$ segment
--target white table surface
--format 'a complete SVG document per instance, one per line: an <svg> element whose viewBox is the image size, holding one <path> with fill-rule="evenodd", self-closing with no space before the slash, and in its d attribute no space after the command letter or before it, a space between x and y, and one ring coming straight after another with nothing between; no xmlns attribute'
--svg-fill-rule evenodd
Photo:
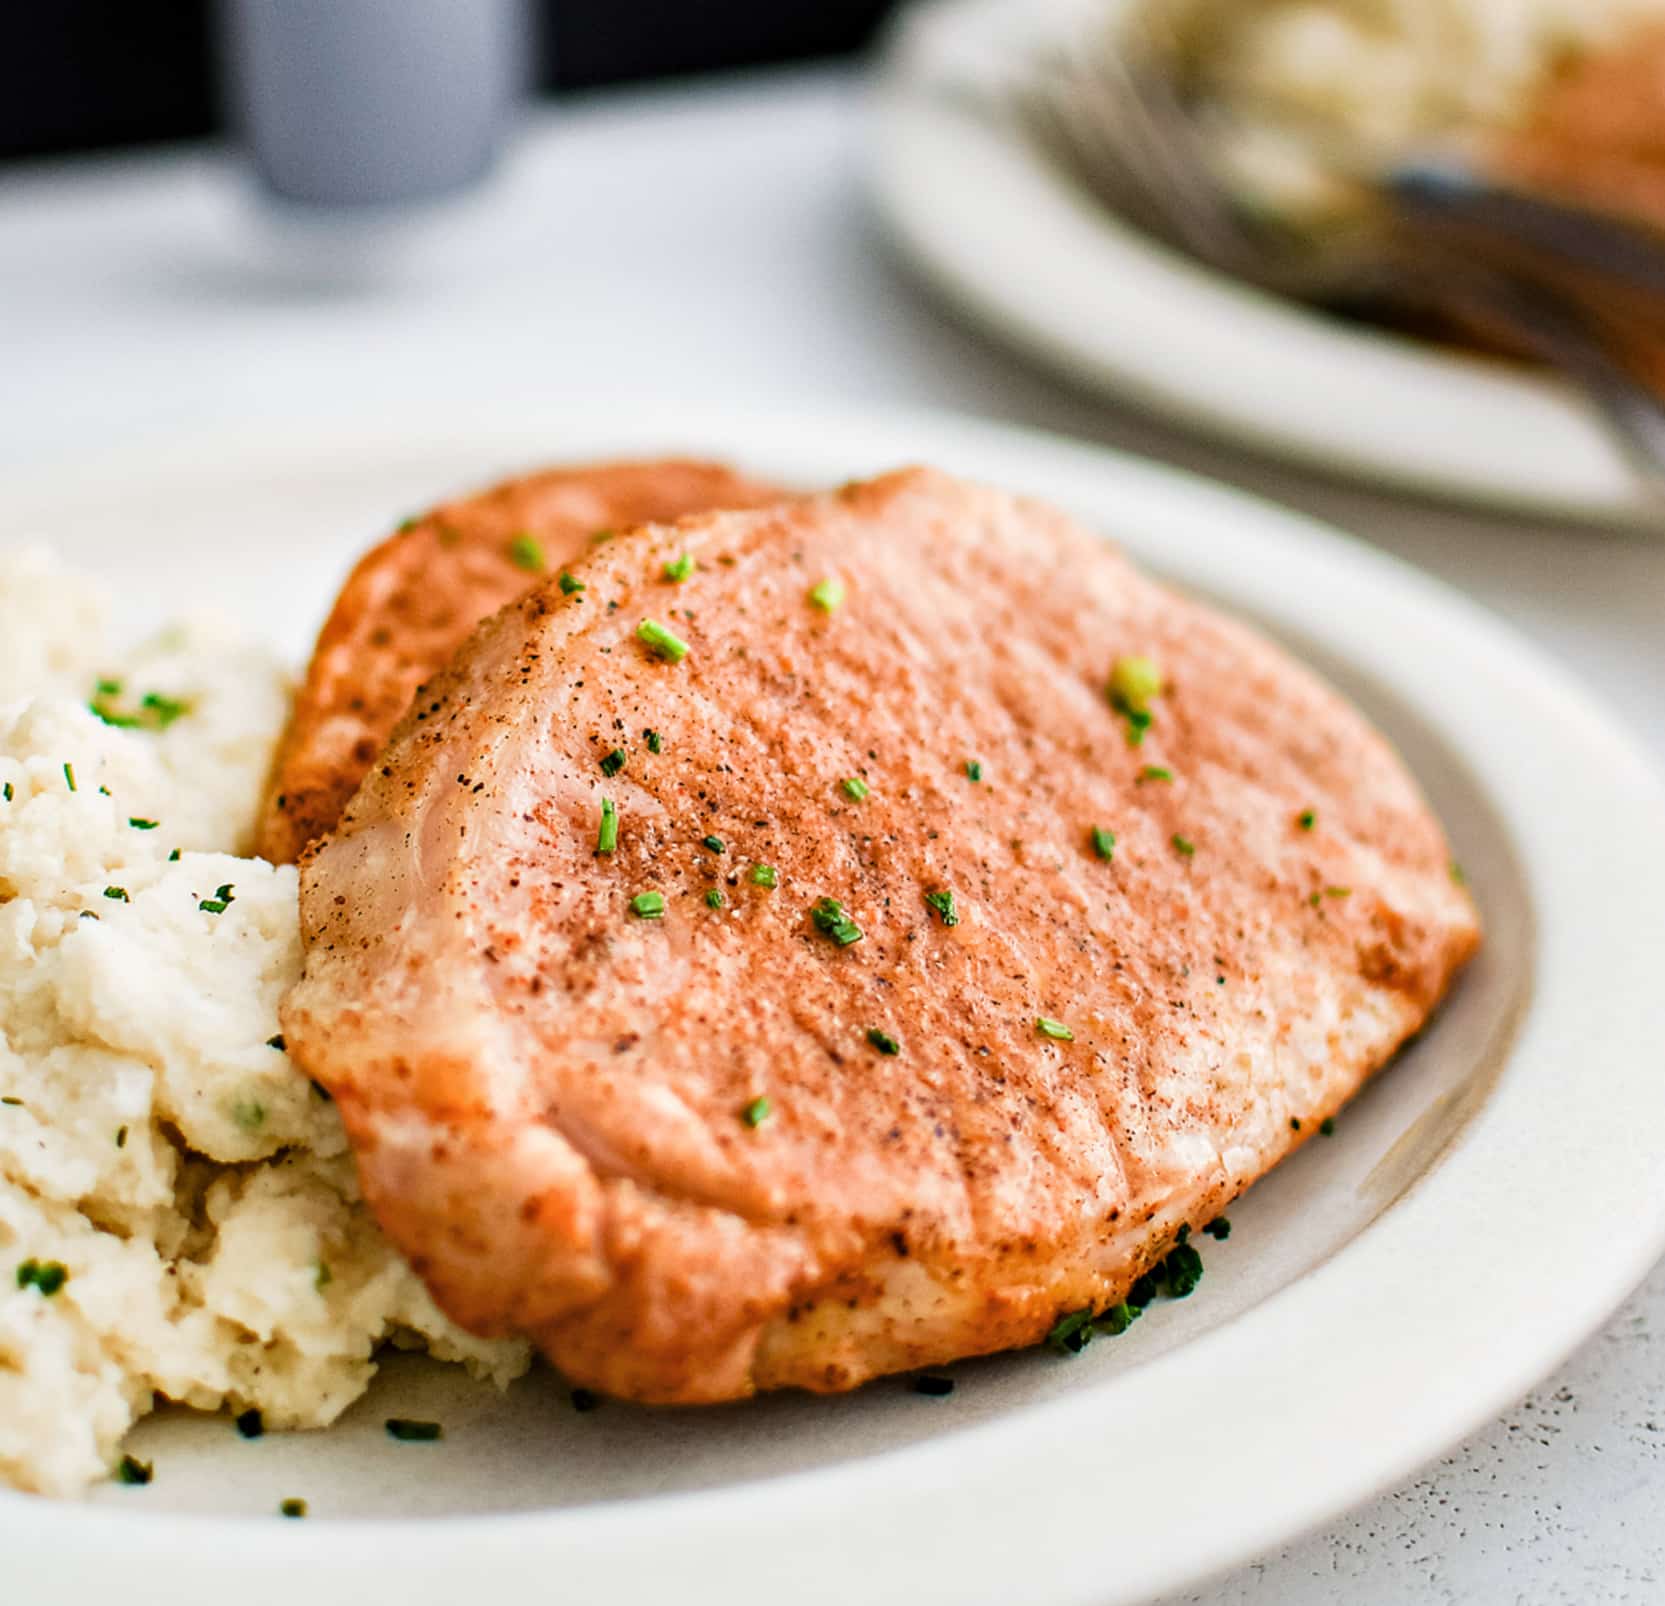
<svg viewBox="0 0 1665 1606"><path fill-rule="evenodd" d="M524 132L493 191L469 203L467 222L377 254L397 265L373 282L321 284L296 268L293 237L265 227L224 155L200 151L0 170L0 472L97 447L140 447L194 430L370 417L408 397L668 396L773 403L925 403L1042 426L1152 454L1318 514L1432 570L1513 621L1609 703L1665 761L1665 539L1628 538L1384 497L1204 445L1060 387L944 316L893 259L863 195L860 80L852 73L817 70L599 97L540 113ZM1359 1513L1185 1599L1205 1603L1614 1602L1665 1598L1665 1269L1659 1269L1602 1331L1515 1410ZM1567 1067L1600 1097L1600 1065ZM1555 1299L1554 1267L1545 1267L1544 1300Z"/></svg>

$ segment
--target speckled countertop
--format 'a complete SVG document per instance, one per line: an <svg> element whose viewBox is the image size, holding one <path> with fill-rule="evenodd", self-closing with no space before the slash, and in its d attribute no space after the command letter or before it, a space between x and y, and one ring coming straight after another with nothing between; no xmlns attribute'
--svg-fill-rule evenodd
<svg viewBox="0 0 1665 1606"><path fill-rule="evenodd" d="M197 151L0 175L0 470L100 443L131 445L206 423L260 426L296 416L359 418L408 387L446 385L494 394L711 394L751 402L924 402L1047 427L1153 454L1300 507L1361 534L1472 593L1555 655L1665 759L1665 544L1385 498L1196 443L1096 401L1069 395L944 317L897 267L865 204L860 177L861 99L850 74L815 72L596 99L541 118L516 154L516 185L558 223L560 249L542 251L542 277L501 282L478 268L494 253L519 249L529 220L492 219L488 200L465 248L446 245L375 298L320 295L277 266L251 289L247 254L278 249L232 200L221 161ZM1665 1269L1519 1407L1410 1482L1335 1525L1183 1599L1213 1606L1294 1606L1322 1602L1642 1602L1665 1598ZM1597 1097L1600 1067L1581 1067Z"/></svg>

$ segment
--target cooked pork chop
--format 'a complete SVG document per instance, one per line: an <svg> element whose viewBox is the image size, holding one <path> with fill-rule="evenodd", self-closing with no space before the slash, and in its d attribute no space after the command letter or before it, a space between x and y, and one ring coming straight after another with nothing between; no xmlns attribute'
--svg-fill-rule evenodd
<svg viewBox="0 0 1665 1606"><path fill-rule="evenodd" d="M338 1099L375 1213L451 1315L477 1331L528 1333L573 1380L643 1401L713 1402L785 1385L840 1391L877 1374L1036 1342L1063 1312L1114 1305L1138 1276L1309 1135L1425 1020L1480 935L1439 826L1388 743L1314 676L1251 630L1158 586L1057 511L914 469L802 502L642 531L585 559L581 600L547 583L485 624L402 724L340 824L301 867L306 969L282 1012L289 1052ZM680 585L664 574L684 553L696 566Z"/></svg>
<svg viewBox="0 0 1665 1606"><path fill-rule="evenodd" d="M778 500L783 492L709 462L667 460L568 467L515 479L413 518L365 555L353 569L324 625L274 764L257 829L256 852L274 862L293 862L308 842L330 830L420 684L442 668L478 622L572 560L600 533L719 508L753 507Z"/></svg>

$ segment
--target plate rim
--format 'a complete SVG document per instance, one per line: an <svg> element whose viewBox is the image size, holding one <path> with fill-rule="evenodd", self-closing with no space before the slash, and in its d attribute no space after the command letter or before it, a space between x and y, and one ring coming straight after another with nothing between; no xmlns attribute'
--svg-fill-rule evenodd
<svg viewBox="0 0 1665 1606"><path fill-rule="evenodd" d="M1161 533L1169 571L1207 573L1208 584L1384 683L1465 759L1514 844L1540 928L1539 973L1500 1085L1431 1171L1334 1257L1221 1328L1069 1396L879 1455L763 1481L545 1513L308 1522L113 1511L0 1492L0 1534L27 1536L11 1581L63 1601L163 1566L180 1606L220 1599L228 1566L244 1581L327 1564L338 1594L397 1588L411 1601L454 1601L512 1547L514 1583L564 1578L573 1599L672 1582L690 1601L772 1601L784 1587L812 1600L915 1600L951 1586L964 1601L1027 1599L1102 1605L1190 1585L1333 1517L1412 1471L1525 1392L1614 1309L1665 1247L1665 1157L1652 1153L1639 1130L1665 1111L1657 1044L1665 1041L1665 995L1647 988L1646 954L1665 950L1665 863L1632 863L1622 844L1665 825L1665 784L1634 742L1542 653L1448 586L1315 520L1172 468L1039 432L933 412L555 408L533 415L520 405L510 415L413 413L350 432L306 427L278 441L236 433L78 465L74 478L153 485L208 472L215 480L289 462L340 467L361 452L478 442L483 472L506 459L678 445L761 462L782 457L866 470L911 453L1096 512L1095 524L1153 520L1129 550ZM1441 1261L1450 1226L1478 1202L1533 1240L1532 1253ZM1617 1131L1563 1091L1563 1107L1542 1105L1570 1052L1595 1052L1612 1071L1603 1108L1625 1113ZM1093 1465L1120 1444L1146 1457L1109 1533ZM0 526L10 510L67 483L63 464L0 487ZM1596 1180L1564 1175L1571 1135L1604 1155ZM1353 1364L1361 1333L1380 1372L1362 1389ZM1437 688L1417 680L1431 643L1444 654ZM1379 630L1362 636L1341 601L1368 608ZM1582 1181L1575 1221L1552 1183ZM1220 1422L1254 1439L1217 1455ZM1188 1521L1176 1552L1172 1515L1203 1508L1208 1522ZM1600 832L1563 832L1567 815L1601 820ZM1543 1265L1557 1268L1558 1297L1544 1305ZM1521 1157L1531 1157L1534 1193L1521 1202ZM1619 1218L1633 1225L1630 1237L1600 1230Z"/></svg>
<svg viewBox="0 0 1665 1606"><path fill-rule="evenodd" d="M1349 481L1450 501L1636 531L1657 528L1658 512L1593 408L1561 381L1366 325L1346 326L1180 256L1107 212L1018 141L973 120L930 87L953 32L1007 31L1014 16L1069 10L1069 0L924 0L897 18L880 49L866 171L877 210L906 262L980 332L1027 353L1075 384L1221 442ZM1275 373L1279 363L1294 364L1290 389L1334 401L1293 416L1288 406L1271 409L1235 376L1255 366ZM1083 311L1084 279L1067 264L1070 257L1089 259L1096 278L1137 294L1137 316L1120 323L1103 300ZM1470 448L1454 455L1452 444L1488 416L1494 433L1532 442L1531 452ZM991 192L1025 211L1025 229L995 223L980 199ZM1052 257L1016 246L1037 219L1053 243ZM1151 349L1153 334L1185 345L1181 361ZM1223 344L1222 360L1212 364L1195 342L1205 333ZM1390 429L1368 412L1385 401L1392 403ZM959 183L941 182L951 161Z"/></svg>

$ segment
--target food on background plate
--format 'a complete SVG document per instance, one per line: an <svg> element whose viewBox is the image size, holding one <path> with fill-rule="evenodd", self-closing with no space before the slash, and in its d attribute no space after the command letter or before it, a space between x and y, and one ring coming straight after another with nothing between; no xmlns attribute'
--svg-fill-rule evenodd
<svg viewBox="0 0 1665 1606"><path fill-rule="evenodd" d="M275 863L293 862L309 842L330 829L420 684L443 667L477 623L613 531L719 507L744 507L777 500L782 492L715 463L670 459L557 468L511 480L412 518L360 560L344 585L321 632L268 780L258 831L257 851Z"/></svg>
<svg viewBox="0 0 1665 1606"><path fill-rule="evenodd" d="M1657 69L1665 39L1665 0L1287 0L1135 0L1112 25L1159 40L1188 97L1217 109L1199 125L1218 132L1210 151L1238 192L1300 227L1331 227L1358 209L1363 198L1348 173L1385 171L1411 158L1444 152L1525 176L1544 176L1557 189L1589 200L1620 200L1627 186L1600 176L1614 164L1633 168L1645 145L1656 175L1665 174L1660 145L1636 137L1658 105ZM1573 87L1592 78L1603 88L1580 94Z"/></svg>
<svg viewBox="0 0 1665 1606"><path fill-rule="evenodd" d="M837 1391L884 1373L1126 1323L1140 1282L1245 1187L1310 1135L1425 1021L1480 936L1438 824L1390 747L1330 689L1254 632L1153 583L1059 512L927 471L910 471L774 508L719 514L624 535L572 563L580 593L549 579L483 626L412 707L341 820L300 871L305 972L282 1007L289 1052L337 1098L376 1215L451 1316L477 1333L528 1335L576 1382L647 1401L710 1402L786 1385Z"/></svg>
<svg viewBox="0 0 1665 1606"><path fill-rule="evenodd" d="M124 1431L161 1396L193 1406L257 1412L269 1427L325 1426L368 1387L379 1341L419 1346L503 1383L527 1366L525 1345L474 1338L445 1319L361 1203L340 1116L285 1055L276 1006L301 967L295 870L244 857L273 743L289 708L289 679L275 660L210 619L190 622L133 651L116 646L98 587L36 552L0 554L0 1218L0 1485L67 1495L111 1473Z"/></svg>

